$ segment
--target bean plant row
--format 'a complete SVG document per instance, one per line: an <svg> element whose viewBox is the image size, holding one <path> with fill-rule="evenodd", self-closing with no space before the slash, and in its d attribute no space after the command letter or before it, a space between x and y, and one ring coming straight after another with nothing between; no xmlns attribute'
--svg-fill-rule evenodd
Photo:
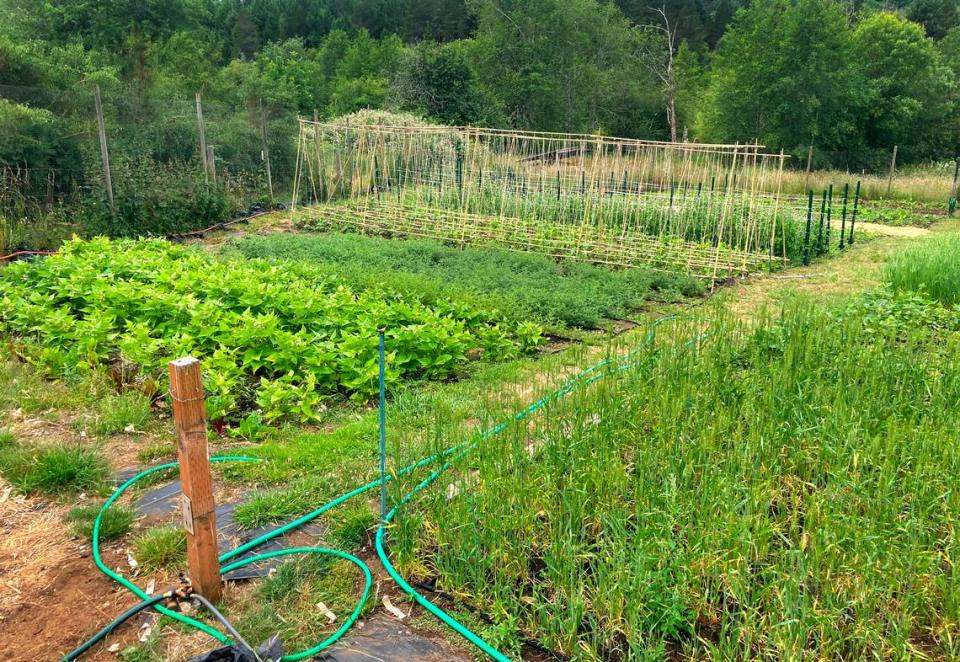
<svg viewBox="0 0 960 662"><path fill-rule="evenodd" d="M157 240L117 241L102 239L67 242L60 254L32 262L16 263L0 271L0 332L10 337L19 354L57 377L106 368L121 384L137 386L152 395L164 393L167 361L187 353L203 360L210 420L235 419L250 410L260 410L268 421L284 418L314 422L332 398L345 397L363 400L377 393L377 328L385 327L391 348L388 377L391 387L404 380L451 378L462 372L470 359L502 360L533 350L541 341L541 328L533 322L500 322L498 310L472 306L463 300L424 303L413 297L373 288L356 293L329 274L304 265L278 265L259 260L213 258L198 250Z"/></svg>

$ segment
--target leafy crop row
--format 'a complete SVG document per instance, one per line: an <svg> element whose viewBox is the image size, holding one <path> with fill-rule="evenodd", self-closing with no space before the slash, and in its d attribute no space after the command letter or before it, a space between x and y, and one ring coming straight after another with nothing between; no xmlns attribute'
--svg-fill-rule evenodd
<svg viewBox="0 0 960 662"><path fill-rule="evenodd" d="M159 240L121 241L99 240L67 242L61 254L31 263L17 263L0 272L0 331L16 338L20 353L54 374L70 374L109 365L114 372L152 393L162 390L168 360L189 353L203 360L210 419L234 418L246 409L261 408L269 421L284 417L314 421L327 399L338 394L363 399L375 393L377 372L377 328L385 327L390 351L387 380L448 378L457 374L470 358L501 360L535 348L541 339L540 327L530 322L498 323L499 312L458 301L435 301L428 306L414 299L370 289L357 293L328 275L306 266L278 265L256 260L218 260L190 248L173 246Z"/></svg>
<svg viewBox="0 0 960 662"><path fill-rule="evenodd" d="M577 327L597 327L604 318L621 318L636 310L651 296L670 299L702 293L703 285L692 277L643 269L616 270L569 260L560 262L537 254L508 251L491 247L470 247L459 249L431 240L395 240L351 234L325 233L316 236L280 234L246 237L232 246L246 257L280 258L318 265L356 289L390 287L403 293L434 301L459 298L474 301L489 301L511 319L522 320L534 316L546 323Z"/></svg>
<svg viewBox="0 0 960 662"><path fill-rule="evenodd" d="M842 307L792 301L777 315L741 322L719 311L704 337L702 320L692 319L657 334L657 352L645 352L641 367L620 379L610 377L513 428L458 463L458 471L402 510L390 542L401 572L435 581L438 588L469 600L514 637L496 642L514 655L526 636L561 654L579 659L911 659L921 651L934 660L958 658L957 513L960 507L955 477L960 469L960 447L955 414L960 394L960 312L919 296L879 291ZM423 477L414 475L396 484L397 499Z"/></svg>

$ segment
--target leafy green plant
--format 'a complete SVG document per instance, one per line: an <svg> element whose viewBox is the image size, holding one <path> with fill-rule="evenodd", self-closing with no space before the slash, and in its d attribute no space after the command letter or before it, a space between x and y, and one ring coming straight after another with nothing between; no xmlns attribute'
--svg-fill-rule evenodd
<svg viewBox="0 0 960 662"><path fill-rule="evenodd" d="M531 253L518 253L490 247L470 247L463 249L444 245L438 241L387 239L353 234L326 233L317 235L299 235L277 234L247 237L228 246L227 254L238 252L246 257L280 259L314 265L332 277L357 289L388 289L431 305L440 301L453 301L468 306L497 308L509 319L520 323L516 333L522 347L531 348L539 344L538 333L532 319L551 326L595 328L599 326L604 318L624 318L637 310L650 298L673 300L682 296L695 296L703 292L703 285L694 278L644 269L617 270L571 261L558 261Z"/></svg>
<svg viewBox="0 0 960 662"><path fill-rule="evenodd" d="M92 373L108 362L121 361L137 379L164 391L167 362L174 356L190 354L203 360L208 413L211 420L237 420L256 403L268 423L284 418L308 423L320 419L327 400L334 397L370 398L377 390L377 328L385 326L390 354L387 377L390 388L407 378L445 379L459 374L471 358L506 359L534 349L537 330L526 325L519 340L517 322L501 321L498 312L459 301L434 300L430 305L377 289L354 292L321 271L305 265L289 266L240 259L215 260L199 251L152 240L112 242L101 238L89 242L71 241L60 254L38 262L14 264L0 272L0 331L16 338L21 352L54 375ZM146 415L146 400L131 393L104 423L104 432Z"/></svg>

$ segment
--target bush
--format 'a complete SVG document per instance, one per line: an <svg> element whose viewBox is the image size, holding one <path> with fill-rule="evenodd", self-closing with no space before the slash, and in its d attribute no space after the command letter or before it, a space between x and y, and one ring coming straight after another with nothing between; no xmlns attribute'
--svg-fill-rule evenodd
<svg viewBox="0 0 960 662"><path fill-rule="evenodd" d="M960 302L960 234L945 234L931 237L918 242L894 254L887 268L887 277L894 290L921 292L946 305L953 305Z"/></svg>
<svg viewBox="0 0 960 662"><path fill-rule="evenodd" d="M102 235L118 237L161 236L204 228L221 221L231 212L227 192L222 185L206 182L196 165L185 163L158 163L146 158L120 159L113 168L115 211L111 210L105 195L89 197L83 202L82 221L87 236Z"/></svg>

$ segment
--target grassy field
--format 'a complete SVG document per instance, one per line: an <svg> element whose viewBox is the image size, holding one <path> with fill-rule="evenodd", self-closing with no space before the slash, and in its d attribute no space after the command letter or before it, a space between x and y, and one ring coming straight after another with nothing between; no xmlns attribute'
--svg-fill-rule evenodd
<svg viewBox="0 0 960 662"><path fill-rule="evenodd" d="M804 194L808 189L821 190L831 183L861 180L861 198L868 200L879 200L883 199L923 203L945 210L952 187L954 163L947 163L942 165L908 166L897 171L890 187L890 194L887 193L888 176L877 174L865 174L834 170L814 170L809 177L801 170L788 170L784 171L783 192L789 194Z"/></svg>

